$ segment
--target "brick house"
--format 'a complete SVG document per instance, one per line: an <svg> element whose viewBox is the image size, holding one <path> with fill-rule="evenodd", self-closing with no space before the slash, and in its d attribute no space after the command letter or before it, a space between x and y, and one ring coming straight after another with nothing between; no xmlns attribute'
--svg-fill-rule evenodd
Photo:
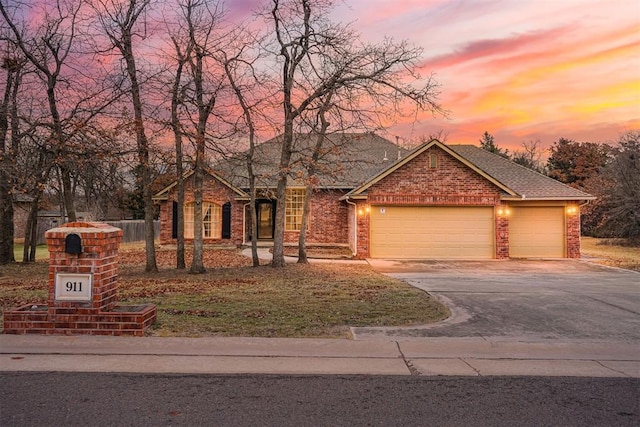
<svg viewBox="0 0 640 427"><path fill-rule="evenodd" d="M436 140L428 141L410 152L373 133L331 135L324 145L324 152L316 164L318 182L311 203L310 222L307 231L307 244L348 245L357 258L432 259L493 259L538 257L575 258L580 257L580 206L594 197L472 145L446 145ZM248 243L250 234L246 168L241 156L219 163L206 174L203 198L205 243L241 245ZM257 146L255 171L258 176L259 197L256 208L258 219L258 240L273 239L275 208L276 163L279 159L280 139L276 138ZM314 141L309 135L299 135L296 139L287 197L285 232L285 242L295 244L299 234L306 177L305 168ZM176 237L175 213L177 208L175 182L155 195L154 200L160 205L161 243L173 243ZM192 174L185 178L185 238L193 237L193 207Z"/></svg>

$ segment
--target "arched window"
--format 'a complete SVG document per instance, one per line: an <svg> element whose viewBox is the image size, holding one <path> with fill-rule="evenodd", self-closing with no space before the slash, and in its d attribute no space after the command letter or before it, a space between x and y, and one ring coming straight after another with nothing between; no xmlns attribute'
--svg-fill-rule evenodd
<svg viewBox="0 0 640 427"><path fill-rule="evenodd" d="M203 238L220 239L222 230L222 215L221 206L213 203L203 202L202 206L203 212ZM194 238L194 224L195 204L192 202L185 204L184 210L184 234L186 239Z"/></svg>

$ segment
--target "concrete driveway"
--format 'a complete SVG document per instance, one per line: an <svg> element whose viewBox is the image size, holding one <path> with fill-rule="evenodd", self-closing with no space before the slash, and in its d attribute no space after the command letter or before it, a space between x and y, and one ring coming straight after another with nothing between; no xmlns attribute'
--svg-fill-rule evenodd
<svg viewBox="0 0 640 427"><path fill-rule="evenodd" d="M640 273L601 266L578 260L529 260L444 262L440 261L402 261L370 260L371 265L378 271L403 280L416 287L424 290L444 302L453 311L450 318L438 324L410 327L352 328L355 339L442 337L484 337L526 340L595 340L640 342Z"/></svg>

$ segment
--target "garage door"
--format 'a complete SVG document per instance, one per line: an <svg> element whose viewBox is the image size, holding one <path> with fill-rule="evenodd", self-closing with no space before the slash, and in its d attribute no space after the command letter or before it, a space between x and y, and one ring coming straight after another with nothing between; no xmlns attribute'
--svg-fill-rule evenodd
<svg viewBox="0 0 640 427"><path fill-rule="evenodd" d="M494 219L492 207L406 207L372 206L370 215L371 225L371 256L375 258L408 259L485 259L494 257Z"/></svg>
<svg viewBox="0 0 640 427"><path fill-rule="evenodd" d="M509 222L509 249L510 257L565 257L565 232L564 207L512 207Z"/></svg>

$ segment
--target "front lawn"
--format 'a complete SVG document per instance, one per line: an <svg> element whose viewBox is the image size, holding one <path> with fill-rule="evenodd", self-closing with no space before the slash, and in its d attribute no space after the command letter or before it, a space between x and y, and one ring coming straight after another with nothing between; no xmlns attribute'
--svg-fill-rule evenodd
<svg viewBox="0 0 640 427"><path fill-rule="evenodd" d="M44 245L40 245L36 246L36 253L35 257L36 261L43 260L48 260L49 256L48 248L46 244ZM16 261L21 262L23 258L24 246L23 244L14 244L14 257Z"/></svg>
<svg viewBox="0 0 640 427"><path fill-rule="evenodd" d="M250 260L235 250L207 250L205 260L208 271L205 275L191 275L174 269L175 255L173 250L159 248L157 258L161 272L157 274L144 274L144 248L124 245L120 253L120 287L118 293L119 303L128 304L152 303L158 305L158 318L150 334L157 336L247 336L270 337L348 337L348 326L393 326L431 323L447 318L449 310L427 294L402 282L374 272L369 266L338 263L329 264L289 265L283 269L275 269L268 266L250 267ZM5 272L0 278L0 299L3 309L29 303L46 303L47 262L39 262L25 266L18 264L4 268Z"/></svg>
<svg viewBox="0 0 640 427"><path fill-rule="evenodd" d="M640 271L640 247L636 246L630 246L630 242L619 239L605 239L589 237L582 237L581 242L581 249L583 257L588 258L593 258L594 262L606 265L618 267L631 270Z"/></svg>

